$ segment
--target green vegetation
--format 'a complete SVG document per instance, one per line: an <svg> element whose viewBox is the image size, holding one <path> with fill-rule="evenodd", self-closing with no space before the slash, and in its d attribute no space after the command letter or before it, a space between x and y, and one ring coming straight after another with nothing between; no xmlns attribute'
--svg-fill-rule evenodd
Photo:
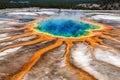
<svg viewBox="0 0 120 80"><path fill-rule="evenodd" d="M1 4L0 2L0 7L1 9L6 8L17 8L30 7L34 7L47 8L73 8L73 6L74 6L78 3L68 2L62 2L58 3L52 2L47 3L49 2L36 2L32 3L34 2L30 3L10 3L2 2Z"/></svg>
<svg viewBox="0 0 120 80"><path fill-rule="evenodd" d="M95 3L105 6L103 5L107 5L109 3L113 3L118 1L120 0L93 0L95 1L91 0L84 0L86 1L82 0L74 0L74 3L73 0L64 0L66 1L60 0L50 0L54 2L50 2L49 0L26 0L30 2L28 3L21 3L16 1L20 1L18 0L14 0L15 2L16 3L12 2L9 2L12 0L0 0L0 9L9 8L20 8L29 7L33 7L48 8L63 8L72 9L70 8L75 9L90 9L88 6L87 8L80 6L76 6L79 4L88 3L93 4L91 3ZM97 8L92 8L95 9L99 9Z"/></svg>

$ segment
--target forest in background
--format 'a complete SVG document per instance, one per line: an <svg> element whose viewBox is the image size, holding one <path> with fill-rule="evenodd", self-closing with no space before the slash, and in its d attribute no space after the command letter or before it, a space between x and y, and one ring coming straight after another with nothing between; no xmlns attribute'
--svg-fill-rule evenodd
<svg viewBox="0 0 120 80"><path fill-rule="evenodd" d="M0 7L1 9L10 8L20 8L29 7L33 7L48 8L56 8L71 9L91 9L96 10L103 9L101 10L111 9L109 10L114 9L119 9L120 5L120 0L0 0Z"/></svg>

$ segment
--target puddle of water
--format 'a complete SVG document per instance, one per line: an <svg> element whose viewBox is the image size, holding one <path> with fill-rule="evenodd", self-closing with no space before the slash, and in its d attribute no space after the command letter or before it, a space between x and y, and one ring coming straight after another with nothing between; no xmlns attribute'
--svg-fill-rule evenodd
<svg viewBox="0 0 120 80"><path fill-rule="evenodd" d="M12 18L12 16L2 15L0 15L0 18Z"/></svg>
<svg viewBox="0 0 120 80"><path fill-rule="evenodd" d="M35 20L31 18L23 18L18 20L21 22L29 22Z"/></svg>

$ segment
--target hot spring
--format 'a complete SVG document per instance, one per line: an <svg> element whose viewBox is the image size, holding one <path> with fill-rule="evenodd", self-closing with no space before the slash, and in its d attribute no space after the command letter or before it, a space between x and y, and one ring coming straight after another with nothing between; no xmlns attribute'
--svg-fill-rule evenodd
<svg viewBox="0 0 120 80"><path fill-rule="evenodd" d="M70 38L75 38L89 35L91 33L88 31L93 30L95 30L99 28L98 26L93 25L78 21L73 20L61 19L47 19L49 20L45 20L38 22L37 26L35 28L36 30L41 32L49 34L53 36L56 36Z"/></svg>

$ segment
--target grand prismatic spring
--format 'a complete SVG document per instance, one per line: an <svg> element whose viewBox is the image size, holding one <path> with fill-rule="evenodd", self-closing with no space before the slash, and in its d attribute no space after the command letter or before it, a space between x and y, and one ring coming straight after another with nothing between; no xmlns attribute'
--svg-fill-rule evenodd
<svg viewBox="0 0 120 80"><path fill-rule="evenodd" d="M84 18L82 19L75 19L63 18L61 19L45 17L42 17L35 20L22 24L25 26L21 27L18 27L22 25L21 24L17 25L12 25L8 28L13 28L9 30L1 30L0 33L10 33L17 32L16 34L14 34L10 37L0 40L0 43L9 42L10 42L17 39L32 36L37 36L37 37L28 41L15 42L14 44L10 44L6 46L2 47L0 47L0 50L1 54L5 51L9 49L18 47L23 46L27 47L30 45L38 44L39 43L42 45L44 43L48 45L41 48L37 47L35 48L38 49L34 51L32 56L23 64L21 66L17 71L15 71L7 76L7 79L5 76L4 79L9 80L22 80L23 77L36 65L39 60L43 59L42 56L46 53L59 47L63 45L66 45L64 52L63 58L64 56L65 63L69 69L73 72L77 73L80 77L81 78L77 80L105 80L104 78L100 79L96 72L92 72L91 68L85 66L88 66L83 62L87 61L82 60L82 58L78 56L78 62L81 61L79 62L83 61L80 68L79 66L78 68L77 63L75 64L72 63L76 62L74 57L72 57L77 49L73 50L72 50L75 46L75 45L79 46L79 42L80 44L87 46L88 51L84 52L87 56L87 54L91 56L92 61L97 61L95 49L98 48L104 51L108 48L115 51L118 55L120 53L119 49L111 45L107 44L108 43L103 40L110 40L119 44L120 42L119 38L118 38L120 35L117 33L120 33L120 27L118 26L113 26L100 23L90 20ZM117 66L110 63L107 63L107 61L104 63L106 63L106 64L116 68L116 69L120 69ZM71 60L71 56L74 60L72 62ZM45 43L47 42L52 42L49 44ZM23 53L26 51L22 50L22 54ZM23 32L21 31L25 32L21 34L19 32ZM49 79L42 79L45 80L51 80ZM30 50L32 48L26 48ZM38 80L43 80L41 79L35 79ZM50 79L53 80L58 80L56 79ZM41 65L38 67L42 66L44 65ZM103 53L106 54L107 52ZM103 61L100 62L104 62L104 59ZM83 48L81 47L80 47L81 49ZM100 47L103 46L105 47ZM73 51L73 55L72 53Z"/></svg>

